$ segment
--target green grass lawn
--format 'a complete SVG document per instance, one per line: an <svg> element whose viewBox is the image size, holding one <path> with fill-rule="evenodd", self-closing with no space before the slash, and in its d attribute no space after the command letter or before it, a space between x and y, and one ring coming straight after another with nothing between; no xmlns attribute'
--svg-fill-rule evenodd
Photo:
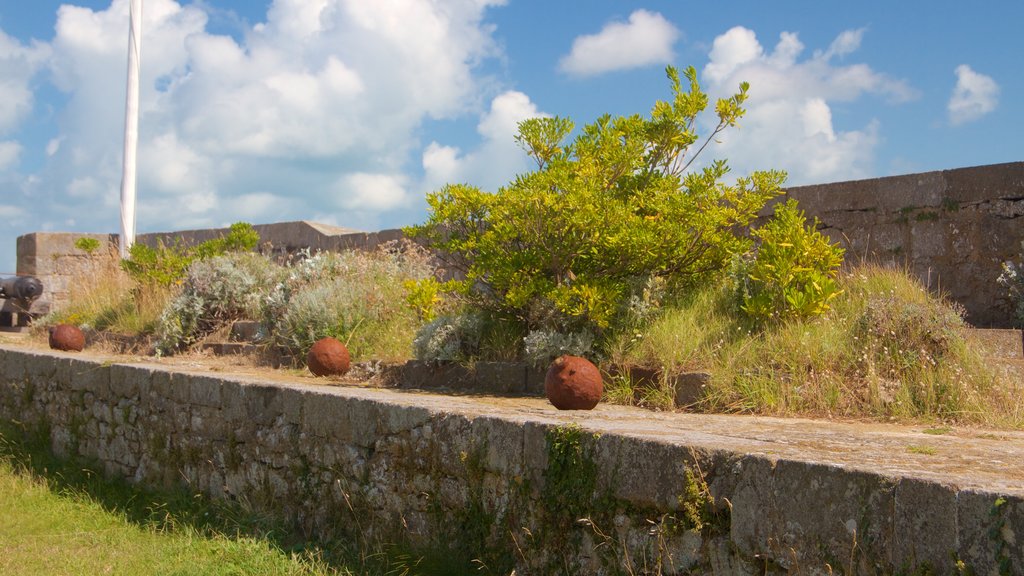
<svg viewBox="0 0 1024 576"><path fill-rule="evenodd" d="M315 551L287 552L260 518L185 494L161 494L140 491L123 483L105 481L93 472L56 461L11 440L13 434L0 428L0 574L39 575L151 574L200 575L285 575L354 574L348 568L322 560L323 555Z"/></svg>

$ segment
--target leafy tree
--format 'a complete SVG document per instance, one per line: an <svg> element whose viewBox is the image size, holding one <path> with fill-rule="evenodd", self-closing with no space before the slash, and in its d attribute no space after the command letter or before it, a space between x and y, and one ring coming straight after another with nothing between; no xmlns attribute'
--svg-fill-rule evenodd
<svg viewBox="0 0 1024 576"><path fill-rule="evenodd" d="M466 275L457 294L471 305L499 316L521 320L525 330L542 329L570 330L587 329L600 335L628 321L630 299L653 279L663 280L670 290L682 290L725 269L733 255L747 250L751 241L742 233L769 199L778 194L786 174L776 171L756 172L729 185L723 181L729 170L725 161L716 160L697 170L688 171L708 144L743 116L748 87L744 82L735 95L716 101L717 125L701 144L696 121L708 105L708 96L701 90L692 67L684 71L685 86L675 68L666 68L673 100L656 102L649 116L601 117L565 144L575 125L565 118L537 118L521 122L516 140L537 165L537 170L520 176L492 195L467 184L448 185L428 196L430 215L426 223L405 230L439 251L447 266Z"/></svg>

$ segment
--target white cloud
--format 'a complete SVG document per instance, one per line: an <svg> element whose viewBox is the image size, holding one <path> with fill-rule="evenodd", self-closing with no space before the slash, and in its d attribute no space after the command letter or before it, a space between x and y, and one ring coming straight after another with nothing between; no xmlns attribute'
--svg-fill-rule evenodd
<svg viewBox="0 0 1024 576"><path fill-rule="evenodd" d="M417 136L424 120L453 118L479 111L495 88L479 71L480 63L501 53L484 18L487 8L505 0L367 2L363 0L273 0L263 22L244 28L236 39L209 32L207 6L171 0L148 0L144 11L137 220L140 231L219 225L241 219L258 222L318 217L351 227L377 225L389 212L410 206L409 189L420 187L403 174L423 150ZM68 96L66 105L56 113L59 130L46 147L48 162L23 193L39 199L37 221L60 222L85 211L96 216L88 224L95 229L117 229L121 169L128 0L115 0L103 11L67 5L59 8L53 41L41 51L54 85ZM14 98L0 98L0 123L5 106L13 109Z"/></svg>
<svg viewBox="0 0 1024 576"><path fill-rule="evenodd" d="M957 125L976 120L994 110L998 104L1000 89L997 83L989 76L976 72L967 65L960 65L956 69L957 82L947 107L950 123Z"/></svg>
<svg viewBox="0 0 1024 576"><path fill-rule="evenodd" d="M24 214L24 210L22 208L15 206L0 204L0 219L7 220L13 220L19 218Z"/></svg>
<svg viewBox="0 0 1024 576"><path fill-rule="evenodd" d="M627 22L610 22L597 34L580 36L575 39L570 53L561 59L559 69L573 76L591 76L614 71L642 67L654 64L671 62L673 58L673 46L679 36L679 30L659 13L642 10L633 11Z"/></svg>
<svg viewBox="0 0 1024 576"><path fill-rule="evenodd" d="M18 162L23 147L17 142L13 141L0 141L0 170L7 170Z"/></svg>
<svg viewBox="0 0 1024 576"><path fill-rule="evenodd" d="M33 111L34 99L30 84L37 71L44 65L49 50L47 46L34 41L31 45L24 45L0 30L0 137L11 135L23 120ZM16 167L20 159L23 147L17 140L0 140L0 170L7 171Z"/></svg>
<svg viewBox="0 0 1024 576"><path fill-rule="evenodd" d="M462 155L458 149L432 142L423 153L422 161L425 174L425 186L428 190L438 188L446 183L467 182L486 190L493 191L506 184L517 174L532 168L527 157L514 140L520 122L530 118L550 116L539 110L526 94L516 91L508 91L494 98L489 111L481 117L477 130L483 139L478 149Z"/></svg>
<svg viewBox="0 0 1024 576"><path fill-rule="evenodd" d="M903 102L916 97L916 91L904 82L878 72L863 64L840 65L834 58L851 54L861 45L864 29L842 32L825 51L815 51L811 57L800 59L805 47L795 33L783 32L773 50L767 52L751 30L736 26L715 39L702 75L709 93L716 98L734 93L742 80L750 83L747 113L739 122L739 127L721 134L722 145L709 148L709 156L727 157L735 173L744 174L754 170L775 168L789 171L789 185L868 177L874 173L875 152L880 140L880 125L872 119L859 128L840 129L835 126L833 108L835 102L852 102L866 95L881 96L892 102ZM717 122L717 118L706 118L707 122Z"/></svg>
<svg viewBox="0 0 1024 576"><path fill-rule="evenodd" d="M405 177L397 174L385 174L353 173L345 176L339 180L336 189L339 193L339 198L338 202L341 207L352 210L378 212L398 208L408 203L408 195L405 188Z"/></svg>

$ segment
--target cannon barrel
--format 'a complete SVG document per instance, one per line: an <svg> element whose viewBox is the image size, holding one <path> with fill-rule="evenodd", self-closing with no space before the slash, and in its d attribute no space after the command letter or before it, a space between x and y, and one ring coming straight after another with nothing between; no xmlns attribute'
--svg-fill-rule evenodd
<svg viewBox="0 0 1024 576"><path fill-rule="evenodd" d="M29 276L23 276L19 277L0 277L0 298L6 299L19 300L25 303L30 303L41 295L43 291L43 285L37 278Z"/></svg>

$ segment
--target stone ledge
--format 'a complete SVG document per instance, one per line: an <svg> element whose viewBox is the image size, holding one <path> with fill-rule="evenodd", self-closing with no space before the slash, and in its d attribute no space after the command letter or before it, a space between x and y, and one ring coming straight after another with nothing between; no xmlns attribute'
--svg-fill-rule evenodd
<svg viewBox="0 0 1024 576"><path fill-rule="evenodd" d="M581 454L598 466L593 500L615 507L614 529L634 559L650 552L652 527L678 513L687 473L700 470L717 500L731 509L731 523L723 534L663 533L665 550L678 550L679 563L729 573L770 563L783 569L820 572L852 562L856 573L888 573L929 564L940 573L951 573L953 554L980 574L992 571L998 554L1005 554L1016 570L1024 565L1024 432L956 430L939 437L916 427L790 419L665 413L602 405L592 412L557 412L541 399L442 395L360 387L315 386L307 379L234 377L150 363L120 364L88 356L24 350L0 345L0 419L47 422L55 449L102 461L106 471L149 483L180 479L215 496L244 495L255 505L322 528L336 522L346 505L330 498L337 486L362 504L366 525L386 526L396 517L408 518L406 537L424 542L452 525L477 497L493 522L512 517L535 532L543 528L545 487L552 481L550 431L571 423L581 428ZM549 548L536 542L520 562L523 573L543 572L541 562L569 553L583 572L604 573L590 532L580 531L580 549ZM423 494L431 496L444 511L440 525L431 516ZM610 511L592 508L584 513L600 519ZM507 537L488 544L511 547Z"/></svg>

